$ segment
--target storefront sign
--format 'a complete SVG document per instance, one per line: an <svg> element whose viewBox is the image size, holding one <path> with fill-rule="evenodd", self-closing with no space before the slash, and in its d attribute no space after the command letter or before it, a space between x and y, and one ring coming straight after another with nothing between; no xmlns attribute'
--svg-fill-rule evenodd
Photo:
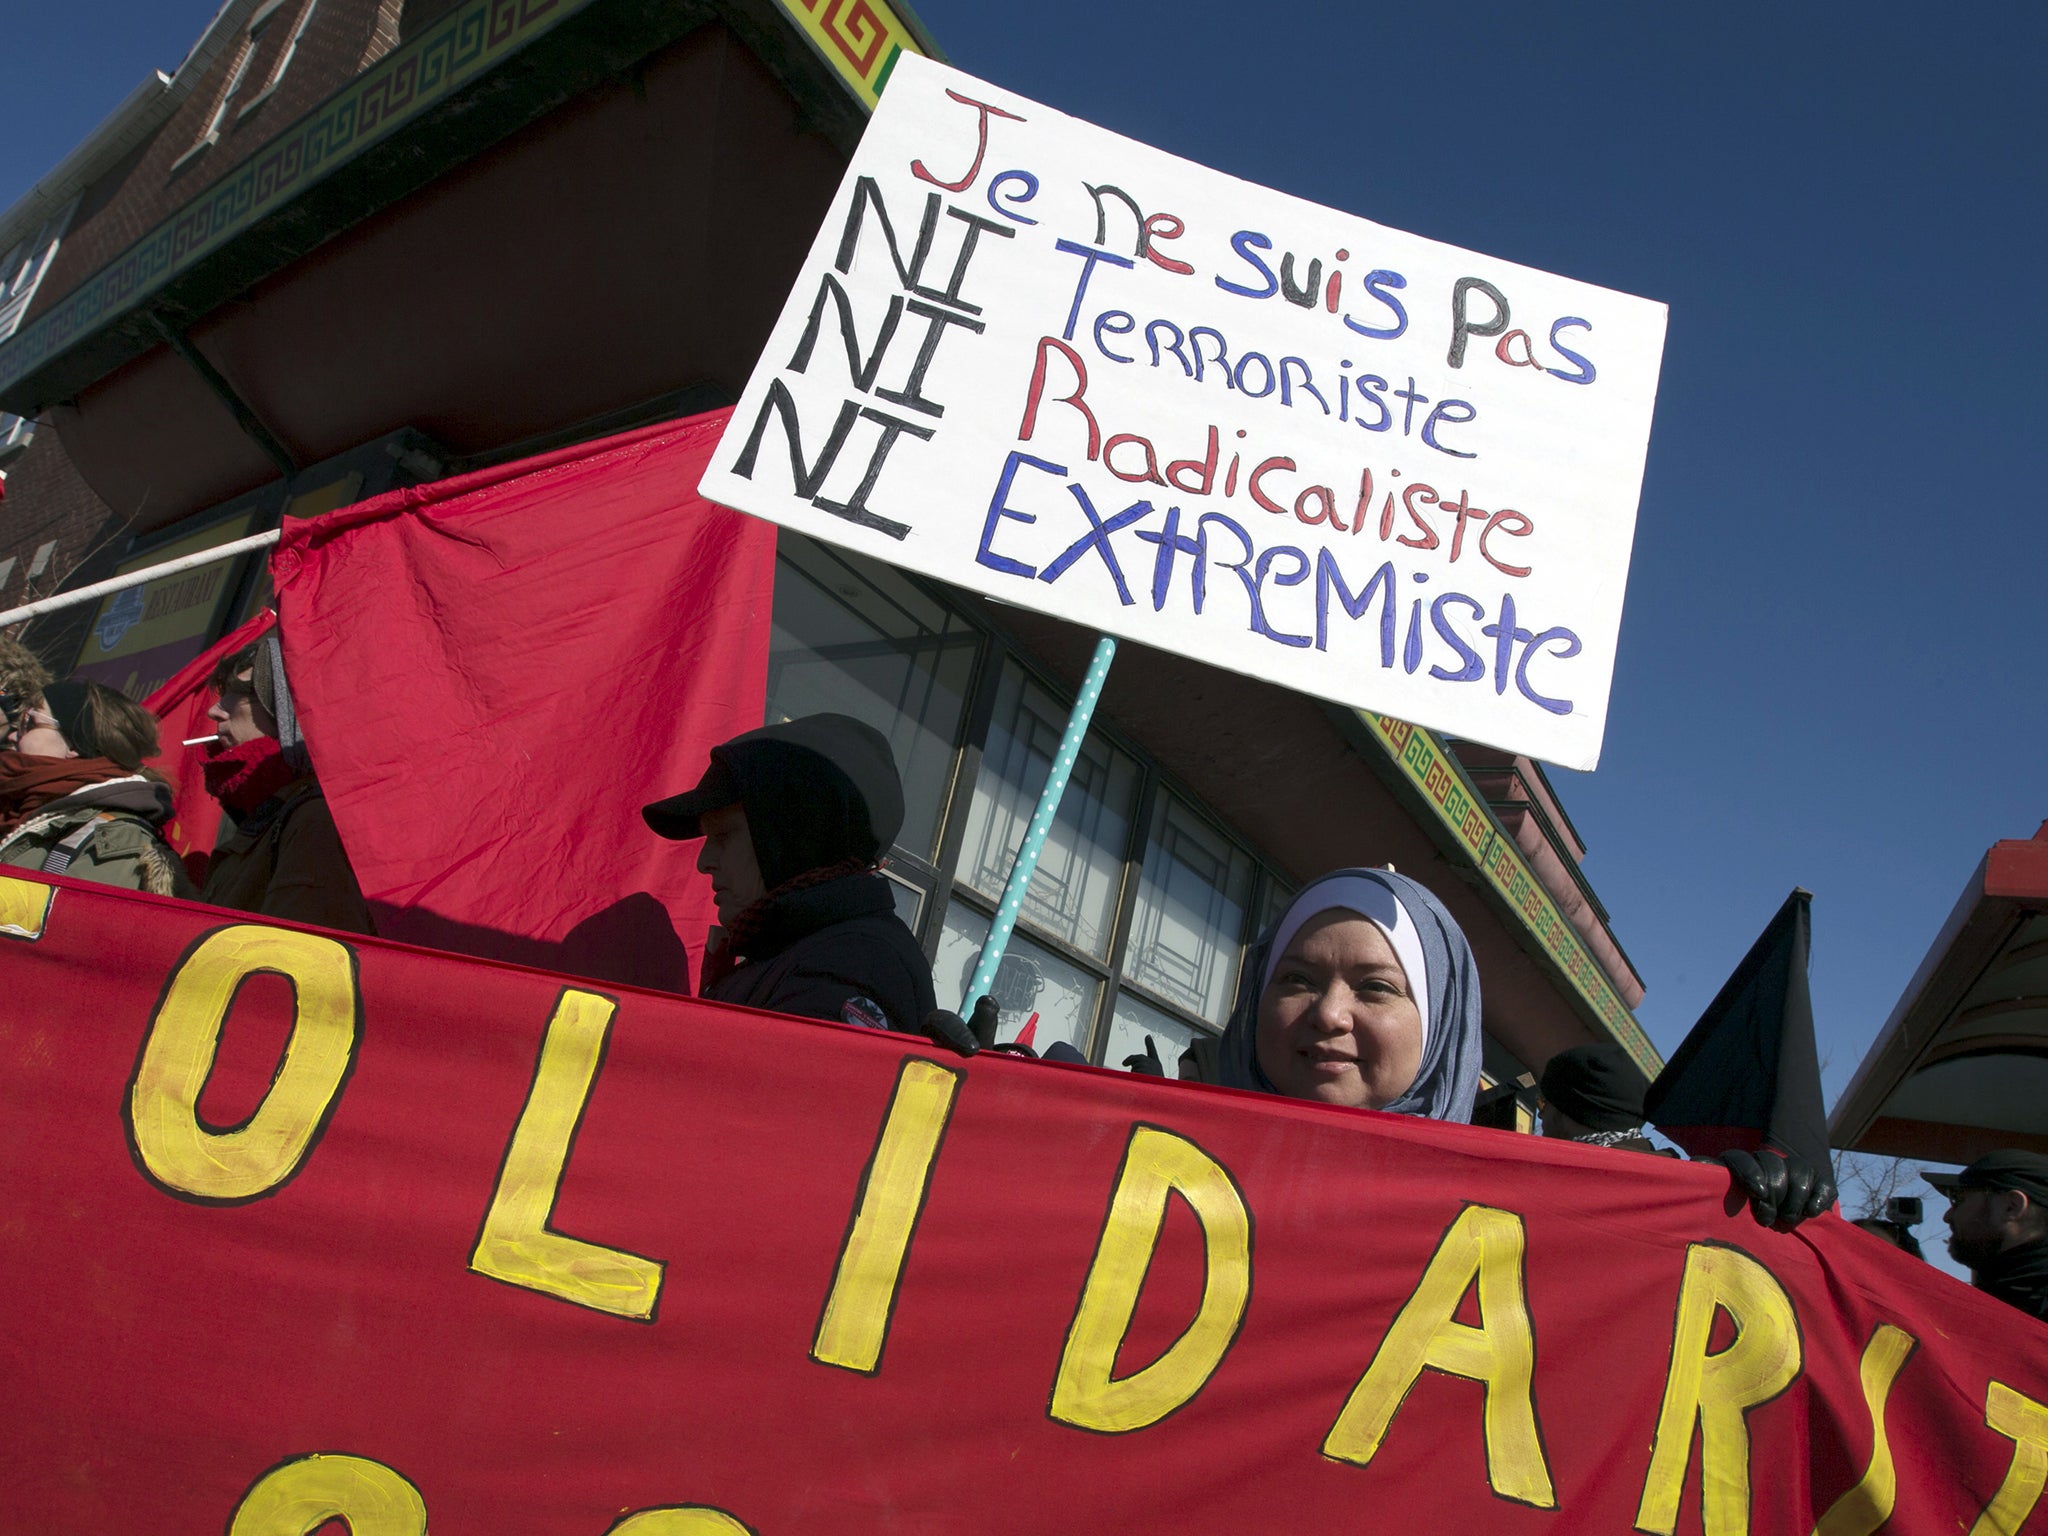
<svg viewBox="0 0 2048 1536"><path fill-rule="evenodd" d="M0 877L0 1188L6 1189L0 1413L9 1528L45 1534L154 1530L302 1536L337 1516L358 1536L551 1536L934 1532L1501 1530L1540 1532L2018 1532L2037 1519L2048 1455L2048 1329L1830 1217L1781 1236L1726 1208L1722 1169L991 1054L961 1061L903 1036L760 1014L386 943L249 923L236 914L72 882Z"/></svg>
<svg viewBox="0 0 2048 1536"><path fill-rule="evenodd" d="M1664 306L1389 229L1196 166L907 53L903 55L702 487L708 497L985 594L1315 694L1584 768L1599 752L1664 334Z"/></svg>

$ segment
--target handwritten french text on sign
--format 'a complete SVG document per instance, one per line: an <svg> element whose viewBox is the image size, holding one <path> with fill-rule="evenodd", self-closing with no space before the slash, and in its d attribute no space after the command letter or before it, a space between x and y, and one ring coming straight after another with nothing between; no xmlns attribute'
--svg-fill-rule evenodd
<svg viewBox="0 0 2048 1536"><path fill-rule="evenodd" d="M1664 331L1663 306L1384 228L1160 153L909 54L896 71L701 488L707 497L994 597L1309 692L1583 768L1599 753Z"/></svg>

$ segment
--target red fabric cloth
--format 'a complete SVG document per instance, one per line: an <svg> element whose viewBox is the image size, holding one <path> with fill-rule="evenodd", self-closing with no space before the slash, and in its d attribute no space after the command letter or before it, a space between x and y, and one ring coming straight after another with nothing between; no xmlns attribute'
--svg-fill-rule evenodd
<svg viewBox="0 0 2048 1536"><path fill-rule="evenodd" d="M208 681L217 662L251 644L275 624L275 613L266 609L181 668L142 704L158 718L161 751L149 761L173 786L175 815L162 831L166 841L182 859L195 886L203 884L208 859L218 842L222 808L207 790L204 777L211 745L181 746L187 738L214 736L215 722L206 716L216 697Z"/></svg>
<svg viewBox="0 0 2048 1536"><path fill-rule="evenodd" d="M698 498L695 488L727 416L722 411L381 498L290 526L273 560L289 681L319 778L380 935L591 976L683 990L714 914L708 880L695 872L693 850L653 836L639 815L642 804L696 783L711 745L762 723L774 561L774 529Z"/></svg>
<svg viewBox="0 0 2048 1536"><path fill-rule="evenodd" d="M435 1536L598 1536L653 1506L711 1505L762 1536L1406 1532L1700 1536L1704 1481L1718 1530L1803 1536L1848 1498L1826 1529L1959 1536L2009 1487L1996 1529L2041 1533L2048 1327L1829 1215L1782 1235L1727 1207L1722 1168L986 1053L963 1061L912 1038L613 987L602 1000L565 978L360 938L243 927L240 916L81 883L0 877L0 1178L8 1239L0 1244L0 1426L8 1533L220 1533L259 1479L312 1455L373 1461L416 1488ZM1048 1409L1091 1271L1142 1283L1131 1311L1106 1313L1119 1380L1180 1347L1184 1405L1120 1432L1059 1421ZM1335 1423L1375 1360L1387 1432L1366 1465L1323 1453ZM1221 1246L1213 1263L1184 1195L1131 1199L1168 1136ZM843 1272L841 1322L880 1334L871 1372L817 1358L819 1329ZM1189 1332L1210 1274L1242 1284L1242 1323ZM1556 1508L1532 1507L1491 1486L1535 1465L1539 1455ZM306 1509L248 1519L244 1530L304 1530ZM1683 1387L1716 1393L1704 1436ZM1666 1518L1639 1518L1647 1485L1670 1499ZM525 1238L479 1259L484 1227ZM356 1532L422 1529L366 1514ZM1247 1249L1221 1241L1237 1204ZM1489 1232L1475 1286L1471 1232Z"/></svg>
<svg viewBox="0 0 2048 1536"><path fill-rule="evenodd" d="M43 807L78 790L129 773L119 765L105 758L57 758L8 750L0 753L0 835L13 830Z"/></svg>

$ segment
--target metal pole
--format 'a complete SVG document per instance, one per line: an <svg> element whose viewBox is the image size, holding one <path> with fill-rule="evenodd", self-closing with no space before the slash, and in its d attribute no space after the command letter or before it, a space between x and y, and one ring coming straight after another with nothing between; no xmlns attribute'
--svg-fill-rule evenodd
<svg viewBox="0 0 2048 1536"><path fill-rule="evenodd" d="M214 563L276 544L281 536L281 530L270 530L71 591L61 593L0 613L0 629L46 613L61 610L166 576Z"/></svg>
<svg viewBox="0 0 2048 1536"><path fill-rule="evenodd" d="M1116 650L1115 638L1100 636L1089 669L1079 690L1040 799L1025 834L960 1011L963 1016L969 1014L976 999L990 991L1078 755Z"/></svg>

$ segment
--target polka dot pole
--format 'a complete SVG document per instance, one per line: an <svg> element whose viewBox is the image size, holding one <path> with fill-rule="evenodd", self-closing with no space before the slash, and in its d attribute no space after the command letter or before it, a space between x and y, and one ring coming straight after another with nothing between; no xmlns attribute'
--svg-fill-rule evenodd
<svg viewBox="0 0 2048 1536"><path fill-rule="evenodd" d="M1077 696L1043 791L1025 834L960 1011L963 1016L970 1014L974 1001L991 990L1027 890L1030 885L1116 651L1116 641L1110 636L1101 636Z"/></svg>

